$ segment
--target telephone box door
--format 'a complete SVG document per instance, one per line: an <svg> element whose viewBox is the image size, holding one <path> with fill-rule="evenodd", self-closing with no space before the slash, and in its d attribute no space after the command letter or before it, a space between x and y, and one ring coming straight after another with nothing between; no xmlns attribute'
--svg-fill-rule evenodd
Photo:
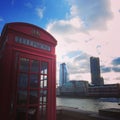
<svg viewBox="0 0 120 120"><path fill-rule="evenodd" d="M50 69L51 67L50 60L38 57L38 58L29 57L25 56L19 56L17 59L17 63L16 82L16 88L15 95L16 93L15 104L15 120L47 120L47 116L48 112L47 110L48 104L48 86L49 78L51 70Z"/></svg>

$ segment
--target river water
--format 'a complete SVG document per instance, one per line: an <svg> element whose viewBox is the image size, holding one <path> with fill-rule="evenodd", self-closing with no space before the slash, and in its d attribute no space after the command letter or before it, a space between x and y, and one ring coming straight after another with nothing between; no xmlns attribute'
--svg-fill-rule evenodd
<svg viewBox="0 0 120 120"><path fill-rule="evenodd" d="M87 111L85 110L90 111L98 112L99 109L110 108L120 108L120 105L118 105L118 101L115 100L117 99L113 100L112 99L112 103L108 98L107 100L103 99L88 99L74 98L66 98L62 97L64 98L58 97L57 96L56 101L57 106L65 106L72 107L84 110Z"/></svg>

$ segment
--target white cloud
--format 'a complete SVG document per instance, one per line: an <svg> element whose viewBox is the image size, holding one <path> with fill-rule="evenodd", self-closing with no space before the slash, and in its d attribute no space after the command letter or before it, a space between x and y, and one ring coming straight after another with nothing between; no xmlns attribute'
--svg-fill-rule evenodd
<svg viewBox="0 0 120 120"><path fill-rule="evenodd" d="M81 56L81 57L85 55L90 56L95 56L100 57L100 63L102 66L111 67L111 62L114 58L119 57L120 57L120 49L119 45L120 37L119 33L120 29L120 15L119 11L120 7L120 1L108 0L105 3L104 0L100 0L102 1L101 3L95 0L91 0L96 3L92 5L91 4L90 2L88 7L91 12L87 14L88 20L90 20L90 24L89 21L84 21L82 14L85 12L87 12L84 7L83 10L79 6L80 2L79 4L73 0L69 0L72 2L70 10L70 16L65 19L56 21L52 21L48 24L46 29L57 39L58 43L56 50L57 57L57 61L58 63L64 62L68 64L70 73L70 79L82 79L90 81L90 74L88 73L89 65L88 61L89 62L88 58L85 58L83 62L82 60L75 61L76 58ZM114 83L119 82L116 78L120 77L116 72L112 71L106 73L102 73L102 75L105 79L105 83ZM73 51L83 51L81 52L85 54L75 55L73 56L75 57L69 57L68 53L72 52ZM96 9L95 4L99 7L101 11L97 10ZM87 23L91 25L90 28L86 27L85 26ZM102 10L105 10L105 13L102 13ZM105 30L101 32L101 28ZM57 66L59 71L59 64ZM97 23L94 24L95 20ZM92 12L95 13L95 14L90 13ZM98 14L97 16L92 16L95 15ZM90 17L94 17L94 19L92 18ZM101 4L101 6L98 5ZM111 17L114 16L113 18Z"/></svg>
<svg viewBox="0 0 120 120"><path fill-rule="evenodd" d="M73 17L78 15L78 9L76 5L72 5L70 11L71 16Z"/></svg>
<svg viewBox="0 0 120 120"><path fill-rule="evenodd" d="M53 32L57 34L72 34L77 32L80 31L82 32L82 29L81 28L83 23L79 17L77 16L75 17L74 17L70 19L64 20L54 21L49 23L47 27L47 30Z"/></svg>
<svg viewBox="0 0 120 120"><path fill-rule="evenodd" d="M68 1L71 6L71 8L70 13L72 17L77 15L78 16L80 17L83 22L84 20L84 25L83 27L90 30L92 29L93 31L93 29L98 30L105 30L107 27L107 21L111 19L112 19L113 15L110 8L110 1L108 0L68 0Z"/></svg>
<svg viewBox="0 0 120 120"><path fill-rule="evenodd" d="M43 18L44 10L45 12L45 7L41 8L36 8L37 15L40 17L41 20Z"/></svg>
<svg viewBox="0 0 120 120"><path fill-rule="evenodd" d="M30 2L26 2L25 1L24 6L30 9L33 9L39 18L42 19L43 18L46 7L40 4L40 3L36 5L35 5L33 1L28 1ZM38 8L38 6L39 6L39 7Z"/></svg>

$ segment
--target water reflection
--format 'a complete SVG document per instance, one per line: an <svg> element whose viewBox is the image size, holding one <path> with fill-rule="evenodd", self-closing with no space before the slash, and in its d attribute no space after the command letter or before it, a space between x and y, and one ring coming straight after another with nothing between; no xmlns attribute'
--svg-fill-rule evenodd
<svg viewBox="0 0 120 120"><path fill-rule="evenodd" d="M110 108L120 108L120 107L117 102L102 102L98 99L87 99L73 98L61 98L57 97L56 99L57 103L57 106L65 106L78 108L83 110L94 111L98 111L99 109Z"/></svg>

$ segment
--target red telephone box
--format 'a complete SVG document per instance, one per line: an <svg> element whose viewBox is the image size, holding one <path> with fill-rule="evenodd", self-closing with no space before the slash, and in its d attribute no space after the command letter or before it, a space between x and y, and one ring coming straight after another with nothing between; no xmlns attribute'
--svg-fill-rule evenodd
<svg viewBox="0 0 120 120"><path fill-rule="evenodd" d="M5 25L1 34L0 41L0 95L1 93L0 102L0 119L5 120L56 120L56 64L55 47L57 43L57 42L54 37L44 30L34 25L26 23L17 22L15 23L9 23Z"/></svg>

